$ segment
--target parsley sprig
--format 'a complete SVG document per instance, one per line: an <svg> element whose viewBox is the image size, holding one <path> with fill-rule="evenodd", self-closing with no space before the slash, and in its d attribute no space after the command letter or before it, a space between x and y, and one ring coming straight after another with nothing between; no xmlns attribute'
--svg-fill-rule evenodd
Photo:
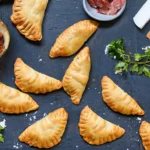
<svg viewBox="0 0 150 150"><path fill-rule="evenodd" d="M129 71L133 73L138 73L140 75L144 74L145 76L150 77L150 48L147 48L144 52L143 54L139 53L134 53L136 54L132 55L125 53L124 45L124 41L121 37L120 39L111 42L108 47L108 51L110 58L112 58L118 60L118 62L115 68L116 73L120 73L124 71L128 72Z"/></svg>
<svg viewBox="0 0 150 150"><path fill-rule="evenodd" d="M2 133L2 132L4 129L1 125L0 127L0 142L4 143L4 139Z"/></svg>

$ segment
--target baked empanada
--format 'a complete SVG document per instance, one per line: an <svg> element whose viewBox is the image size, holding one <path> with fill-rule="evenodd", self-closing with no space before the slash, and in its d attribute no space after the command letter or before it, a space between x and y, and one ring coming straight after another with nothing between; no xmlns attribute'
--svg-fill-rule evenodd
<svg viewBox="0 0 150 150"><path fill-rule="evenodd" d="M53 92L51 91L57 90L61 88L62 88L62 83L58 80L41 73L38 72L33 69L24 63L21 58L17 58L17 59L14 65L14 71L16 78L15 84L24 92L28 92L37 94L42 93Z"/></svg>
<svg viewBox="0 0 150 150"><path fill-rule="evenodd" d="M64 76L63 81L63 87L67 94L71 96L72 102L75 104L79 104L85 89L88 81L89 80L89 76L91 65L90 56L90 52L88 47L85 47L84 49L80 51L78 55L74 58L73 62L71 63Z"/></svg>
<svg viewBox="0 0 150 150"><path fill-rule="evenodd" d="M35 41L40 41L42 38L42 25L45 12L48 2L48 0L15 0L14 2L13 9L13 13L11 17L11 21L16 25L16 27L19 31L22 34L27 38L30 40Z"/></svg>
<svg viewBox="0 0 150 150"><path fill-rule="evenodd" d="M146 150L150 150L150 124L148 122L144 121L141 123L141 124L139 132L140 135L142 140L143 146L145 149Z"/></svg>
<svg viewBox="0 0 150 150"><path fill-rule="evenodd" d="M19 91L15 89L5 85L2 83L0 83L0 111L4 113L12 114L16 114L29 112L35 110L39 108L39 106L30 96Z"/></svg>
<svg viewBox="0 0 150 150"><path fill-rule="evenodd" d="M116 125L105 120L92 111L87 105L82 111L80 116L80 120L78 126L79 126L80 134L86 142L92 145L99 145L103 144L107 142L110 142L119 138L125 133L125 130L122 128Z"/></svg>
<svg viewBox="0 0 150 150"><path fill-rule="evenodd" d="M61 142L61 137L62 137L66 127L68 118L68 114L65 110L64 108L61 108L54 111L55 112L50 113L45 117L39 121L28 127L19 137L19 139L20 141L35 147L42 148L50 148L56 145Z"/></svg>
<svg viewBox="0 0 150 150"><path fill-rule="evenodd" d="M57 38L55 43L53 47L51 48L49 56L52 58L54 58L60 56L64 57L65 56L70 56L76 53L90 37L98 28L99 24L98 22L90 20L85 20L77 23L67 29Z"/></svg>
<svg viewBox="0 0 150 150"><path fill-rule="evenodd" d="M109 77L105 76L104 76L101 82L102 86L102 94L104 102L114 111L117 112L119 112L126 115L144 115L144 111L132 97L125 92L112 81Z"/></svg>

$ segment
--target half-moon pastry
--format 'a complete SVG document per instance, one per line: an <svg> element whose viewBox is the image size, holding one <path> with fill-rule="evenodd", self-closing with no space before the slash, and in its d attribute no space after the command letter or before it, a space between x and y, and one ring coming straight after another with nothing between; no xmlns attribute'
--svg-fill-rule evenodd
<svg viewBox="0 0 150 150"><path fill-rule="evenodd" d="M102 94L104 102L114 111L117 112L119 112L126 115L144 115L144 111L132 97L125 92L110 79L109 77L105 76L104 76L101 82L102 86Z"/></svg>
<svg viewBox="0 0 150 150"><path fill-rule="evenodd" d="M141 125L139 131L139 133L141 137L143 145L143 146L145 149L146 150L150 150L150 124L148 122L144 121L141 123Z"/></svg>
<svg viewBox="0 0 150 150"><path fill-rule="evenodd" d="M61 142L61 137L63 136L67 123L68 118L68 114L65 110L64 108L59 108L61 109L58 109L53 112L48 114L47 116L40 120L35 123L27 128L19 137L19 139L20 141L35 147L42 148L49 148L53 147L59 143Z"/></svg>
<svg viewBox="0 0 150 150"><path fill-rule="evenodd" d="M89 79L89 75L91 67L90 54L89 48L87 47L84 48L84 49L79 52L79 53L74 59L67 70L64 76L63 81L63 87L67 94L71 96L71 99L74 104L79 104L85 89L88 81Z"/></svg>
<svg viewBox="0 0 150 150"><path fill-rule="evenodd" d="M19 91L15 89L5 85L2 83L0 83L0 112L11 114L17 114L24 113L28 112L33 111L39 108L39 106L30 96Z"/></svg>
<svg viewBox="0 0 150 150"><path fill-rule="evenodd" d="M17 59L14 65L14 71L16 78L15 84L16 84L18 88L22 90L24 92L28 92L37 94L42 93L52 92L52 91L60 89L62 87L62 83L58 80L44 74L38 72L33 69L24 63L21 58L17 58Z"/></svg>
<svg viewBox="0 0 150 150"><path fill-rule="evenodd" d="M55 43L53 47L51 48L49 56L52 58L58 57L60 56L64 57L66 56L70 56L76 53L90 37L98 28L99 24L98 22L90 20L85 20L77 23L68 28L57 38Z"/></svg>
<svg viewBox="0 0 150 150"><path fill-rule="evenodd" d="M105 120L92 111L87 105L82 111L80 116L80 120L78 125L79 125L80 134L86 142L92 145L100 145L109 142L111 142L122 136L125 132L126 131L122 128L116 125Z"/></svg>
<svg viewBox="0 0 150 150"><path fill-rule="evenodd" d="M45 13L46 8L48 3L48 0L15 0L14 2L13 9L13 13L11 17L11 21L16 25L16 27L19 31L22 34L28 39L34 41L40 41L42 38L42 26L43 20Z"/></svg>

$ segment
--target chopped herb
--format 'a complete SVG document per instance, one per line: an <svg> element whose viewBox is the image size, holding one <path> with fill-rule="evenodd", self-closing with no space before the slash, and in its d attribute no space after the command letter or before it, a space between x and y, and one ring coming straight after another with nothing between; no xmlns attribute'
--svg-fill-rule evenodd
<svg viewBox="0 0 150 150"><path fill-rule="evenodd" d="M0 142L4 143L4 139L2 133L1 133L4 129L1 125L0 127Z"/></svg>
<svg viewBox="0 0 150 150"><path fill-rule="evenodd" d="M150 47L147 47L147 48L144 53L136 53L133 55L132 55L125 53L124 42L125 41L121 38L115 41L112 41L109 45L109 47L107 47L109 56L113 59L115 58L118 62L115 67L115 71L118 73L125 71L128 72L128 70L133 73L138 73L140 75L144 74L145 76L150 77Z"/></svg>

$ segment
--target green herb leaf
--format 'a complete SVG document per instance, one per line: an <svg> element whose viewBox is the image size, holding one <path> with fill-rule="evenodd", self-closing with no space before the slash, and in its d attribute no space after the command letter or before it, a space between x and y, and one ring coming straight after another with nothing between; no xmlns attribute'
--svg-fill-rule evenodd
<svg viewBox="0 0 150 150"><path fill-rule="evenodd" d="M110 58L114 58L115 54L114 52L110 52L109 54Z"/></svg>
<svg viewBox="0 0 150 150"><path fill-rule="evenodd" d="M0 124L0 142L4 143L4 139L2 133L1 133L4 129Z"/></svg>
<svg viewBox="0 0 150 150"><path fill-rule="evenodd" d="M2 137L0 137L0 142L4 143L4 138Z"/></svg>
<svg viewBox="0 0 150 150"><path fill-rule="evenodd" d="M121 38L115 41L112 41L109 45L108 49L109 57L113 59L116 58L118 61L117 65L115 67L115 71L119 73L120 72L126 71L126 72L130 69L131 72L136 72L140 75L144 74L145 76L150 77L150 48L147 48L145 52L143 54L137 53L136 52L133 56L125 53L124 44L124 40Z"/></svg>
<svg viewBox="0 0 150 150"><path fill-rule="evenodd" d="M120 61L116 66L115 68L118 69L116 68L121 68L125 66L125 62Z"/></svg>
<svg viewBox="0 0 150 150"><path fill-rule="evenodd" d="M147 55L150 55L150 48L147 48L145 51L146 56Z"/></svg>
<svg viewBox="0 0 150 150"><path fill-rule="evenodd" d="M129 67L128 63L125 63L124 68L123 66L123 71L129 72L128 71L128 65Z"/></svg>
<svg viewBox="0 0 150 150"><path fill-rule="evenodd" d="M142 75L144 71L143 72L144 66L143 66L139 68L138 73L140 75Z"/></svg>
<svg viewBox="0 0 150 150"><path fill-rule="evenodd" d="M124 54L123 43L123 39L120 39L116 41L112 41L109 45L108 50L110 58L114 58L114 56L118 59L123 58L124 57L120 54Z"/></svg>
<svg viewBox="0 0 150 150"><path fill-rule="evenodd" d="M150 72L149 68L145 67L144 66L143 71L145 75L145 76L150 77Z"/></svg>
<svg viewBox="0 0 150 150"><path fill-rule="evenodd" d="M134 60L137 61L138 61L142 60L142 56L144 55L138 53L136 54L134 54Z"/></svg>
<svg viewBox="0 0 150 150"><path fill-rule="evenodd" d="M146 52L145 50L146 60L150 60L150 48L147 48Z"/></svg>
<svg viewBox="0 0 150 150"><path fill-rule="evenodd" d="M5 129L0 125L0 131Z"/></svg>
<svg viewBox="0 0 150 150"><path fill-rule="evenodd" d="M133 74L133 72L138 72L139 71L138 64L134 64L130 69L130 70Z"/></svg>
<svg viewBox="0 0 150 150"><path fill-rule="evenodd" d="M0 132L0 142L4 143L4 139L2 134Z"/></svg>

